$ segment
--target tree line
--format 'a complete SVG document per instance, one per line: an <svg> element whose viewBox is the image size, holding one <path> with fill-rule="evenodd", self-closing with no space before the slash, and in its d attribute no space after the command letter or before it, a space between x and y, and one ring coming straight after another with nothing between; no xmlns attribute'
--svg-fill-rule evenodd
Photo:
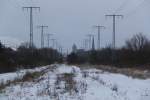
<svg viewBox="0 0 150 100"><path fill-rule="evenodd" d="M63 55L55 49L49 48L36 48L35 46L32 48L30 48L28 43L24 43L20 45L17 49L18 50L13 50L12 48L6 47L1 43L0 44L0 73L16 71L17 69L24 68L33 68L39 66L48 65L56 62L59 63L64 63L64 58L66 58L65 62L66 61L69 64L83 64L87 63L91 64L108 65L112 65L124 67L137 66L145 65L149 65L150 63L150 40L144 35L140 33L135 35L131 38L126 41L124 46L120 48L114 49L111 48L111 46L106 47L99 50L91 50L87 51L83 50L77 50L77 52L72 52L65 57Z"/></svg>
<svg viewBox="0 0 150 100"><path fill-rule="evenodd" d="M44 48L40 49L35 47L35 46L32 48L30 48L28 43L24 43L20 45L17 49L18 50L13 50L12 48L6 47L1 43L0 44L0 73L16 71L17 69L24 68L33 68L38 66L47 65L57 62L62 62L62 54L57 51L57 50L50 48Z"/></svg>
<svg viewBox="0 0 150 100"><path fill-rule="evenodd" d="M86 51L84 50L70 53L67 58L68 63L71 64L82 64L86 63L95 64L112 65L124 67L130 66L134 66L149 65L150 61L150 41L146 36L141 33L135 35L134 36L126 41L124 46L120 48L112 49L111 46L106 47L101 49L102 50L92 50Z"/></svg>

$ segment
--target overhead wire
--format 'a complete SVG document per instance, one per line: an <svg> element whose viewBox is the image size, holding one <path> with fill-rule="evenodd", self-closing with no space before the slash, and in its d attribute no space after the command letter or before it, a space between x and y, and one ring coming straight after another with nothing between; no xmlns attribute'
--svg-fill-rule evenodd
<svg viewBox="0 0 150 100"><path fill-rule="evenodd" d="M114 13L116 14L117 13L123 10L128 4L130 0L125 0L115 11Z"/></svg>
<svg viewBox="0 0 150 100"><path fill-rule="evenodd" d="M142 2L140 3L135 7L128 12L124 14L124 15L126 19L135 14L140 8L144 6L144 5L147 0L141 0L143 1L139 0ZM117 14L118 12L119 14L122 10L123 12L123 5L128 5L126 4L127 2L125 4L125 1L122 5L122 8L121 5L118 9L120 9L120 11L118 10ZM119 22L121 22L125 21L123 20L121 21ZM125 8L125 7L124 6L124 8ZM117 10L116 9L116 11L117 11Z"/></svg>
<svg viewBox="0 0 150 100"><path fill-rule="evenodd" d="M129 12L125 14L126 18L130 17L131 16L136 13L137 13L137 12L140 8L144 6L144 5L147 0L144 0L132 10Z"/></svg>
<svg viewBox="0 0 150 100"><path fill-rule="evenodd" d="M124 0L121 4L114 12L114 14L121 12L129 3L130 0ZM104 20L103 23L104 24L107 22Z"/></svg>

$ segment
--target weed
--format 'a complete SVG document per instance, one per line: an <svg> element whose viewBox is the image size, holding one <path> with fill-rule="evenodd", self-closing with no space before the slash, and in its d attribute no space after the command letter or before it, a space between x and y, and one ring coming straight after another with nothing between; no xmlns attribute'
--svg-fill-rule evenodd
<svg viewBox="0 0 150 100"><path fill-rule="evenodd" d="M29 73L25 73L27 74L23 76L22 80L23 82L28 81L30 82L33 81L41 76L42 73L40 72L32 72L34 73L27 72Z"/></svg>

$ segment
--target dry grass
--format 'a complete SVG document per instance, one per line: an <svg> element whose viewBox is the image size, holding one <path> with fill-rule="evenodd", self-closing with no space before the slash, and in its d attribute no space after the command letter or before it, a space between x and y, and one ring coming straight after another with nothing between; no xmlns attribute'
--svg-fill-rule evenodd
<svg viewBox="0 0 150 100"><path fill-rule="evenodd" d="M40 71L32 72L28 72L21 78L17 78L11 81L7 81L6 83L1 82L0 85L0 93L2 91L7 87L11 85L22 84L24 82L33 82L37 81L35 82L42 80L38 77L45 75L44 74L50 70L55 70L53 69L57 66L53 65L54 66L47 66L49 67Z"/></svg>
<svg viewBox="0 0 150 100"><path fill-rule="evenodd" d="M69 91L70 94L74 93L72 92L76 92L76 87L77 89L76 85L76 81L74 79L75 75L72 73L62 73L64 74L57 75L56 83L54 84L59 85L61 81L65 82L65 87L64 88L67 93Z"/></svg>
<svg viewBox="0 0 150 100"><path fill-rule="evenodd" d="M29 73L25 73L27 74L23 76L22 81L24 82L28 82L26 81L30 82L33 81L41 76L43 74L40 72L32 72L34 73L27 72Z"/></svg>
<svg viewBox="0 0 150 100"><path fill-rule="evenodd" d="M26 73L23 77L24 78L18 79L20 78L17 78L11 81L8 81L5 83L2 82L0 85L0 91L2 91L7 87L13 85L20 84L24 82L32 82L39 78L42 74L41 72L35 72L31 73L30 72Z"/></svg>
<svg viewBox="0 0 150 100"><path fill-rule="evenodd" d="M107 65L91 65L85 64L87 65L76 65L78 66L82 69L87 69L94 68L102 70L107 72L114 73L118 73L123 74L129 76L133 78L145 79L150 78L150 71L145 69L141 69L140 67L133 67L129 68L128 66L128 68L122 67L124 68L118 67Z"/></svg>

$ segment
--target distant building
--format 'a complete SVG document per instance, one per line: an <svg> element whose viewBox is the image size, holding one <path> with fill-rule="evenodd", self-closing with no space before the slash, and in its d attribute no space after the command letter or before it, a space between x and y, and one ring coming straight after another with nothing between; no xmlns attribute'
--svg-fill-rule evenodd
<svg viewBox="0 0 150 100"><path fill-rule="evenodd" d="M95 42L94 37L93 35L92 44L92 50L95 50Z"/></svg>
<svg viewBox="0 0 150 100"><path fill-rule="evenodd" d="M77 47L74 43L72 47L72 52L75 53L77 52Z"/></svg>

